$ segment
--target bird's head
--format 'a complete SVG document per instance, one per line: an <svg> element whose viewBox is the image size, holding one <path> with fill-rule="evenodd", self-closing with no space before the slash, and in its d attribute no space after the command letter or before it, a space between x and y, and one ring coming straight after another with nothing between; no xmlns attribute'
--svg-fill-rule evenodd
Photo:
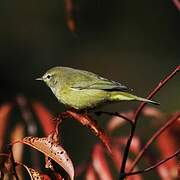
<svg viewBox="0 0 180 180"><path fill-rule="evenodd" d="M60 70L59 68L52 68L50 69L41 77L36 79L36 80L40 80L45 82L50 88L55 88L58 83L59 83L60 79L60 73L61 75Z"/></svg>

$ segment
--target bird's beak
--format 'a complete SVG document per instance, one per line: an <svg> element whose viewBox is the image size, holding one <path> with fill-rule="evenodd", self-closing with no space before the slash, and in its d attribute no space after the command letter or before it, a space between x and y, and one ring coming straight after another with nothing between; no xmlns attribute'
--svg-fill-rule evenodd
<svg viewBox="0 0 180 180"><path fill-rule="evenodd" d="M36 78L35 80L42 81L43 79L41 76L40 78Z"/></svg>

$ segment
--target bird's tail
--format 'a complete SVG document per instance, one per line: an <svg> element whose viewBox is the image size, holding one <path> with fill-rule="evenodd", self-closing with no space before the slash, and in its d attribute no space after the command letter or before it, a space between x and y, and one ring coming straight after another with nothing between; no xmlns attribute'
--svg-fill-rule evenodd
<svg viewBox="0 0 180 180"><path fill-rule="evenodd" d="M139 97L129 93L120 91L115 91L117 92L111 92L109 99L111 101L133 101L133 100L137 101L141 101L154 104L158 105L159 103L156 102L145 98Z"/></svg>

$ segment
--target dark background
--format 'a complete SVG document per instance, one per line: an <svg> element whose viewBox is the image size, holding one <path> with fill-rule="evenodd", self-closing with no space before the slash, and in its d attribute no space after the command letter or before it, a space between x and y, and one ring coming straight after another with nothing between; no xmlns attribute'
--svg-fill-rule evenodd
<svg viewBox="0 0 180 180"><path fill-rule="evenodd" d="M141 96L146 96L151 89L168 73L180 63L180 13L174 5L171 0L134 1L130 0L114 0L110 1L102 0L78 0L74 1L75 13L75 18L77 25L77 33L72 33L68 28L66 22L66 14L64 6L64 1L60 0L32 0L28 1L20 0L0 0L0 7L0 103L13 99L16 94L23 93L30 100L36 99L44 103L55 115L64 110L64 106L59 104L48 88L40 82L36 82L35 78L41 76L48 68L59 65L73 67L92 71L114 80L119 81L134 89L134 93ZM64 142L73 156L75 162L79 162L82 159L86 159L90 149L96 138L75 122L71 121L65 124L64 131ZM162 90L153 98L161 103L160 109L168 113L176 111L180 106L180 78L176 77ZM136 106L136 103L123 103L116 105L112 105L104 108L111 110L116 110L121 111ZM80 151L79 155L75 156L76 151ZM101 123L105 123L104 119Z"/></svg>

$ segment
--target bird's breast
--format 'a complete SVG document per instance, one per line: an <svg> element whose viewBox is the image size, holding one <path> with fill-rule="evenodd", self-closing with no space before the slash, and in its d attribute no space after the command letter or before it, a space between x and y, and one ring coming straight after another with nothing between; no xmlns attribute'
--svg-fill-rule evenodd
<svg viewBox="0 0 180 180"><path fill-rule="evenodd" d="M91 108L96 106L100 103L107 100L107 92L101 90L87 89L78 90L80 89L67 88L69 89L61 90L59 93L58 99L64 104L74 108L77 109L82 109Z"/></svg>

